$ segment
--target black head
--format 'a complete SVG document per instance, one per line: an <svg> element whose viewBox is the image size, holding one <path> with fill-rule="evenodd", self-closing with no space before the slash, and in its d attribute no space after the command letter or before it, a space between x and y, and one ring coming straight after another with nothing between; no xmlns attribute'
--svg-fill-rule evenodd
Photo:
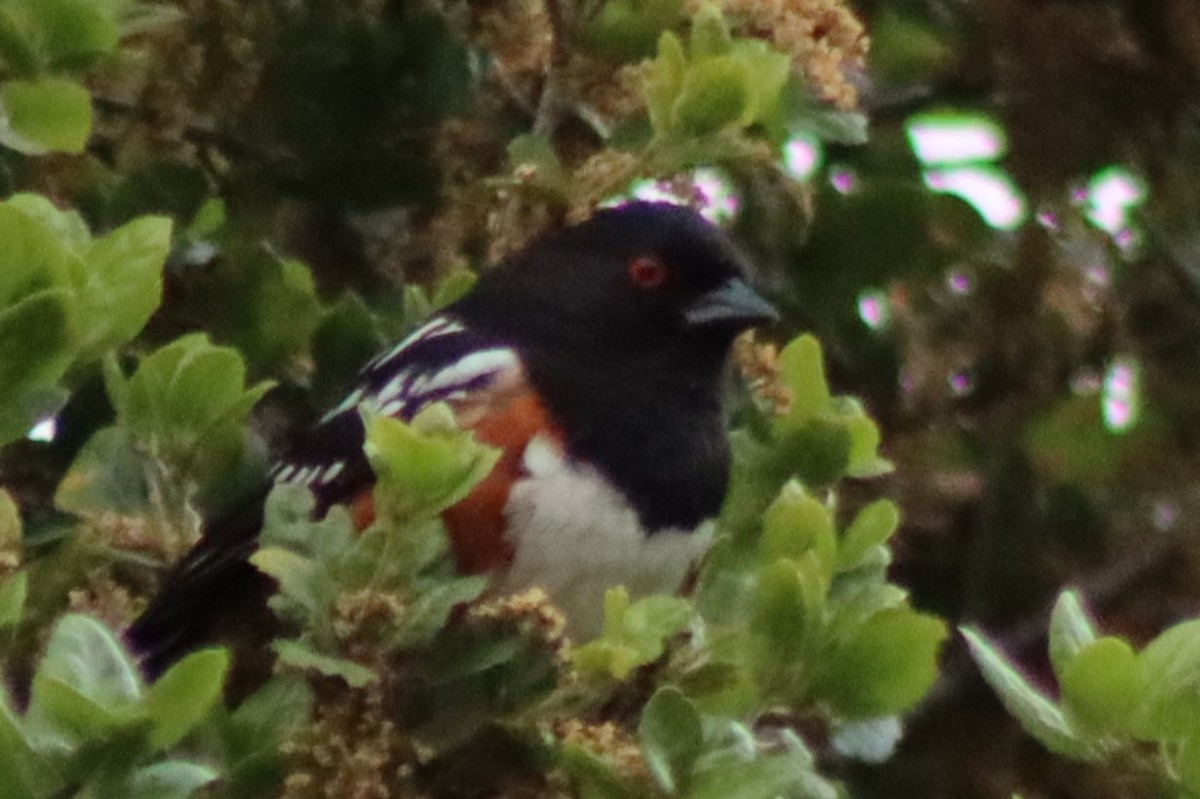
<svg viewBox="0 0 1200 799"><path fill-rule="evenodd" d="M748 287L746 259L726 234L686 207L662 203L633 203L599 212L588 221L546 236L487 274L467 303L472 313L492 316L488 321L514 329L499 331L534 349L564 349L604 363L633 364L647 360L664 367L674 364L690 372L711 363L718 369L733 338L744 329L776 318L775 310Z"/></svg>
<svg viewBox="0 0 1200 799"><path fill-rule="evenodd" d="M744 329L777 318L774 309L748 287L746 260L724 233L688 209L667 204L635 203L600 212L585 223L549 235L486 274L472 293L451 310L474 328L512 344L521 351L529 376L566 436L572 454L598 467L623 491L648 529L689 528L717 513L728 482L729 453L720 401L720 380L732 340Z"/></svg>

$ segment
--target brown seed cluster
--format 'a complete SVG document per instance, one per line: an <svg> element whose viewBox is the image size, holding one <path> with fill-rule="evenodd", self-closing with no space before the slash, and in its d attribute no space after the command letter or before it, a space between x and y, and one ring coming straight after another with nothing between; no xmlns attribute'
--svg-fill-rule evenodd
<svg viewBox="0 0 1200 799"><path fill-rule="evenodd" d="M574 718L557 720L552 726L552 733L564 743L580 746L614 766L619 773L640 783L649 784L653 781L635 735L621 726L611 722L587 722Z"/></svg>
<svg viewBox="0 0 1200 799"><path fill-rule="evenodd" d="M118 582L106 569L88 573L84 585L68 591L68 605L71 612L82 613L98 618L112 629L124 629L136 616L144 606L144 600L134 595L128 586Z"/></svg>
<svg viewBox="0 0 1200 799"><path fill-rule="evenodd" d="M383 657L379 644L387 630L393 627L403 612L404 605L400 598L393 593L369 588L342 593L335 602L333 620L334 632L343 643L347 653L352 659L369 663L377 661Z"/></svg>
<svg viewBox="0 0 1200 799"><path fill-rule="evenodd" d="M853 108L857 103L859 93L847 74L863 67L869 43L863 24L841 0L720 0L726 14L735 23L735 32L769 41L780 51L789 55L820 96L841 108ZM701 4L713 0L690 0L695 12Z"/></svg>
<svg viewBox="0 0 1200 799"><path fill-rule="evenodd" d="M496 597L471 607L467 619L478 622L491 622L514 626L533 639L542 641L560 663L566 663L571 643L566 635L566 620L561 610L554 605L544 590L536 587L516 594Z"/></svg>
<svg viewBox="0 0 1200 799"><path fill-rule="evenodd" d="M791 405L792 397L790 389L782 382L778 346L772 342L762 343L757 341L754 331L749 331L735 340L734 353L734 362L753 393L768 404L779 415L786 415Z"/></svg>
<svg viewBox="0 0 1200 799"><path fill-rule="evenodd" d="M295 764L285 783L279 799L391 799L395 797L423 797L412 780L413 767L419 760L419 754L412 742L398 732L392 719L393 711L386 699L386 690L381 680L362 689L344 689L318 704L315 719L307 730L285 745L284 754L292 757Z"/></svg>

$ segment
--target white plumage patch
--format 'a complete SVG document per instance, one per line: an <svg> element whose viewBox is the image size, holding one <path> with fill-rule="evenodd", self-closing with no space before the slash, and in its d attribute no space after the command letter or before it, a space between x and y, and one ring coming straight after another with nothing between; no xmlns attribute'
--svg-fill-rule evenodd
<svg viewBox="0 0 1200 799"><path fill-rule="evenodd" d="M588 640L601 632L604 595L609 588L623 584L634 598L652 593L674 593L680 588L693 564L704 554L712 540L716 523L707 520L694 530L666 529L648 537L631 505L593 466L569 462L555 442L540 436L528 443L523 462L529 476L514 483L505 511L514 552L513 564L496 585L497 592L508 593L536 586L542 587L566 614L570 633L578 640Z"/></svg>
<svg viewBox="0 0 1200 799"><path fill-rule="evenodd" d="M382 352L368 363L367 369L376 369L401 356L411 346L418 341L431 339L446 335L463 332L465 329L463 325L456 321L447 317L439 316L430 320L391 348Z"/></svg>

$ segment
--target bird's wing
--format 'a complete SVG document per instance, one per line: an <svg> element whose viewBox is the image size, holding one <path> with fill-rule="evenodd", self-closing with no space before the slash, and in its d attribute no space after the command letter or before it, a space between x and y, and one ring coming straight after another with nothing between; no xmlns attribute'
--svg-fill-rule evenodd
<svg viewBox="0 0 1200 799"><path fill-rule="evenodd" d="M271 469L268 481L242 505L207 524L202 538L167 577L160 592L127 632L127 640L142 656L147 670L155 674L197 643L212 639L230 621L221 617L248 607L266 605L246 600L248 595L269 593L271 583L248 562L263 523L263 502L272 485L280 483L306 484L316 495L320 514L331 505L350 501L373 484L374 478L363 452L364 430L359 409L407 420L434 401L460 403L496 384L521 380L521 366L514 350L445 314L433 317L398 344L381 353L364 367L354 389L310 430L296 440L286 456Z"/></svg>
<svg viewBox="0 0 1200 799"><path fill-rule="evenodd" d="M506 345L467 327L451 316L435 316L395 346L379 354L361 372L355 389L336 407L327 413L305 436L299 438L268 474L274 483L306 484L317 496L320 513L333 504L344 502L375 480L363 452L364 431L361 413L365 412L409 420L424 407L439 400L458 405L495 384L520 379L521 368L516 352Z"/></svg>

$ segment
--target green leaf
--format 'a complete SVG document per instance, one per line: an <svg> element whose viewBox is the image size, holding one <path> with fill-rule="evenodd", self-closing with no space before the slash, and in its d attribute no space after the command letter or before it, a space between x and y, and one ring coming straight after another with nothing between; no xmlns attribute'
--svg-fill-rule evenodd
<svg viewBox="0 0 1200 799"><path fill-rule="evenodd" d="M61 742L64 738L73 748L104 740L114 732L138 720L138 708L133 704L101 703L63 680L38 673L33 680L33 697L27 717L30 729L43 740Z"/></svg>
<svg viewBox="0 0 1200 799"><path fill-rule="evenodd" d="M53 240L53 246L73 255L83 257L92 243L91 234L84 219L77 211L60 209L48 198L39 194L21 193L13 196L4 201L3 206L17 211L49 233ZM69 274L67 269L56 269L56 273L65 276ZM68 262L72 267L75 262Z"/></svg>
<svg viewBox="0 0 1200 799"><path fill-rule="evenodd" d="M1061 676L1077 654L1097 639L1097 633L1093 623L1083 606L1080 596L1076 591L1063 591L1059 596L1051 614L1048 631L1050 660L1055 674Z"/></svg>
<svg viewBox="0 0 1200 799"><path fill-rule="evenodd" d="M646 96L648 114L655 132L660 135L666 134L673 127L672 109L683 84L684 75L687 70L687 61L681 41L673 32L666 31L659 38L657 56L651 64L645 78L644 89Z"/></svg>
<svg viewBox="0 0 1200 799"><path fill-rule="evenodd" d="M21 728L20 721L11 709L6 692L0 688L0 785L4 786L5 796L11 799L40 799L58 794L63 788L63 781L43 755L39 754Z"/></svg>
<svg viewBox="0 0 1200 799"><path fill-rule="evenodd" d="M865 144L868 140L868 119L862 112L838 109L815 97L812 90L803 78L797 77L789 80L782 93L782 101L785 127L792 136L813 136L824 142L853 146Z"/></svg>
<svg viewBox="0 0 1200 799"><path fill-rule="evenodd" d="M314 583L322 570L321 565L312 559L283 548L270 546L265 543L250 557L250 564L279 583L277 598L286 600L289 607L297 607L305 612L297 619L294 612L284 611L274 599L272 607L278 611L282 610L285 617L304 622L325 612L328 604L324 595L316 589Z"/></svg>
<svg viewBox="0 0 1200 799"><path fill-rule="evenodd" d="M440 310L467 295L475 285L478 279L477 274L465 268L451 273L440 281L431 300L433 310Z"/></svg>
<svg viewBox="0 0 1200 799"><path fill-rule="evenodd" d="M404 520L437 513L466 496L472 487L492 470L499 456L499 451L475 441L467 432L458 429L450 407L439 403L424 409L409 423L387 416L372 416L365 419L366 439L364 450L379 480L376 492L377 512L394 520Z"/></svg>
<svg viewBox="0 0 1200 799"><path fill-rule="evenodd" d="M63 617L54 628L45 653L37 671L37 678L58 680L76 690L83 696L104 708L117 709L138 701L142 694L141 681L136 667L130 656L123 650L115 635L105 626L91 617L78 614L70 614ZM35 687L33 702L37 703L37 691Z"/></svg>
<svg viewBox="0 0 1200 799"><path fill-rule="evenodd" d="M708 135L742 119L751 101L750 77L744 64L732 56L717 56L701 62L689 65L672 108L672 127L690 135L701 136Z"/></svg>
<svg viewBox="0 0 1200 799"><path fill-rule="evenodd" d="M677 688L666 687L657 691L646 704L639 719L638 734L647 766L661 787L670 794L679 791L686 786L693 764L703 751L704 743L702 721L699 711Z"/></svg>
<svg viewBox="0 0 1200 799"><path fill-rule="evenodd" d="M642 794L616 771L614 767L582 746L568 744L563 746L558 759L559 765L571 780L575 795L583 799L638 799Z"/></svg>
<svg viewBox="0 0 1200 799"><path fill-rule="evenodd" d="M20 622L24 611L27 594L27 573L23 571L10 575L0 582L0 630L14 626Z"/></svg>
<svg viewBox="0 0 1200 799"><path fill-rule="evenodd" d="M823 358L819 342L812 335L804 335L795 339L784 348L779 357L780 377L791 393L791 400L787 414L779 423L786 428L795 428L819 414L823 413L829 408L832 398L826 379Z"/></svg>
<svg viewBox="0 0 1200 799"><path fill-rule="evenodd" d="M859 512L846 530L838 548L836 564L839 571L848 571L858 567L869 552L881 545L885 544L899 526L899 513L894 503L887 500L878 500L865 507Z"/></svg>
<svg viewBox="0 0 1200 799"><path fill-rule="evenodd" d="M808 799L837 799L839 791L815 772L812 757L794 737L792 751L748 757L744 751L731 749L704 758L697 765L687 799L761 799L765 797L796 796Z"/></svg>
<svg viewBox="0 0 1200 799"><path fill-rule="evenodd" d="M618 680L624 680L636 669L657 660L664 652L666 640L684 629L692 617L691 605L686 599L662 595L650 595L632 603L628 592L622 585L608 590L605 595L603 632L599 638L572 651L573 662L581 671L606 675Z"/></svg>
<svg viewBox="0 0 1200 799"><path fill-rule="evenodd" d="M752 600L751 631L762 640L763 659L767 668L773 669L798 659L809 643L810 633L819 625L828 581L822 583L810 560L781 559L764 567L759 571L757 583Z"/></svg>
<svg viewBox="0 0 1200 799"><path fill-rule="evenodd" d="M354 661L325 655L317 652L297 641L291 640L277 640L270 645L277 655L280 663L304 671L311 671L329 677L338 677L352 688L361 688L377 680L378 676L374 671Z"/></svg>
<svg viewBox="0 0 1200 799"><path fill-rule="evenodd" d="M136 336L159 305L162 297L162 270L171 245L172 221L165 217L141 217L121 227L94 243L74 277L80 315L83 348L95 351L123 344Z"/></svg>
<svg viewBox="0 0 1200 799"><path fill-rule="evenodd" d="M221 478L237 466L243 452L245 416L272 384L263 383L244 389L245 365L236 349L211 345L204 333L183 336L145 357L127 381L110 369L106 377L120 427L131 433L144 453L167 462L181 488Z"/></svg>
<svg viewBox="0 0 1200 799"><path fill-rule="evenodd" d="M455 608L477 599L487 588L490 582L487 577L477 575L451 580L422 591L408 610L403 624L392 644L399 647L409 647L428 643L445 625Z"/></svg>
<svg viewBox="0 0 1200 799"><path fill-rule="evenodd" d="M783 428L775 443L772 455L777 464L776 468L788 475L794 474L807 485L824 487L830 486L846 474L852 442L846 423L826 413L819 417L812 418L795 428Z"/></svg>
<svg viewBox="0 0 1200 799"><path fill-rule="evenodd" d="M92 112L90 96L83 87L69 80L48 77L36 80L14 80L3 84L0 88L0 143L27 155L41 155L51 152L82 153L92 129Z"/></svg>
<svg viewBox="0 0 1200 799"><path fill-rule="evenodd" d="M1200 620L1191 620L1173 626L1155 638L1138 654L1137 693L1141 700L1130 721L1130 728L1134 735L1145 740L1184 738L1193 734L1200 722Z"/></svg>
<svg viewBox="0 0 1200 799"><path fill-rule="evenodd" d="M720 9L711 4L705 4L693 18L689 41L688 54L693 61L699 61L726 54L731 50L732 40L728 26Z"/></svg>
<svg viewBox="0 0 1200 799"><path fill-rule="evenodd" d="M150 507L150 487L146 481L147 460L128 431L122 427L108 427L97 431L83 446L58 486L54 498L55 506L64 512L83 515L112 511L135 513L146 513Z"/></svg>
<svg viewBox="0 0 1200 799"><path fill-rule="evenodd" d="M822 504L806 493L798 482L790 481L764 515L761 549L764 561L770 562L780 558L798 559L812 551L830 578L832 569L837 549L836 535L831 514Z"/></svg>
<svg viewBox="0 0 1200 799"><path fill-rule="evenodd" d="M1085 760L1095 760L1103 756L1104 750L1099 744L1083 736L1067 719L1059 707L1034 688L1029 682L997 648L981 635L968 628L960 628L961 633L967 642L972 656L989 685L993 688L1009 713L1015 717L1025 731L1054 753Z"/></svg>
<svg viewBox="0 0 1200 799"><path fill-rule="evenodd" d="M130 776L127 789L123 794L124 799L187 799L202 787L211 783L218 779L220 775L210 767L196 763L180 760L167 760L137 770Z"/></svg>
<svg viewBox="0 0 1200 799"><path fill-rule="evenodd" d="M230 664L230 656L227 650L219 648L201 650L190 654L173 665L149 690L145 706L153 726L149 735L150 745L163 749L173 746L181 740L202 721L219 699Z"/></svg>
<svg viewBox="0 0 1200 799"><path fill-rule="evenodd" d="M872 41L871 68L887 85L926 84L935 79L939 69L954 63L955 48L938 33L938 26L929 24L911 11L890 9L883 10L873 21L871 35Z"/></svg>
<svg viewBox="0 0 1200 799"><path fill-rule="evenodd" d="M104 4L82 0L37 0L26 5L40 29L39 49L54 66L87 67L95 60L115 52L119 41L119 31L110 9L104 8Z"/></svg>
<svg viewBox="0 0 1200 799"><path fill-rule="evenodd" d="M1173 760L1174 769L1183 785L1188 789L1190 795L1200 792L1200 730L1188 737L1178 749Z"/></svg>
<svg viewBox="0 0 1200 799"><path fill-rule="evenodd" d="M772 129L772 134L782 138L781 106L785 87L791 72L791 57L775 50L766 42L759 39L738 39L733 44L733 54L745 68L747 75L753 78L747 83L750 90L750 99L740 120L741 124L747 127L760 123Z"/></svg>
<svg viewBox="0 0 1200 799"><path fill-rule="evenodd" d="M26 207L29 195L20 195L0 204L0 238L6 245L0 249L0 309L9 306L38 292L66 288L69 284L69 239L57 227Z"/></svg>
<svg viewBox="0 0 1200 799"><path fill-rule="evenodd" d="M1127 642L1115 637L1105 636L1094 641L1079 651L1065 666L1059 674L1063 706L1082 724L1101 733L1121 733L1140 698L1137 691L1137 657Z"/></svg>
<svg viewBox="0 0 1200 799"><path fill-rule="evenodd" d="M20 545L22 541L22 522L19 509L9 493L0 487L0 546Z"/></svg>
<svg viewBox="0 0 1200 799"><path fill-rule="evenodd" d="M346 292L335 304L328 308L314 332L311 342L312 357L316 366L312 381L315 400L319 405L332 406L344 396L346 386L351 384L360 367L383 348L385 341L379 323L358 295Z"/></svg>
<svg viewBox="0 0 1200 799"><path fill-rule="evenodd" d="M0 311L0 444L23 437L38 419L56 410L63 400L63 394L55 385L66 371L72 358L71 345L71 296L66 290L54 289L34 294ZM0 256L0 273L4 265Z"/></svg>
<svg viewBox="0 0 1200 799"><path fill-rule="evenodd" d="M652 52L656 41L663 31L675 25L682 15L683 0L607 0L580 33L580 41L588 48L614 59L631 61L636 60Z"/></svg>
<svg viewBox="0 0 1200 799"><path fill-rule="evenodd" d="M822 674L820 691L841 712L852 718L866 718L891 715L908 709L923 697L937 676L937 655L946 635L945 625L941 620L906 609L897 608L883 611L868 619L850 633L846 639L829 653L820 667Z"/></svg>
<svg viewBox="0 0 1200 799"><path fill-rule="evenodd" d="M38 71L40 59L28 19L13 8L0 6L0 62L8 66L17 77L32 77Z"/></svg>
<svg viewBox="0 0 1200 799"><path fill-rule="evenodd" d="M294 675L283 675L274 677L238 706L229 717L227 733L232 751L248 754L260 751L268 751L274 754L291 733L310 718L314 703L313 691L305 678Z"/></svg>
<svg viewBox="0 0 1200 799"><path fill-rule="evenodd" d="M567 177L549 138L541 135L523 134L511 140L507 148L509 160L517 174L532 184L547 190L562 194L567 191ZM436 299L432 304L437 308Z"/></svg>
<svg viewBox="0 0 1200 799"><path fill-rule="evenodd" d="M875 422L859 409L858 414L844 419L844 424L850 436L850 445L846 470L846 476L857 478L869 478L891 473L895 467L888 461L878 455L878 448L881 441L881 434Z"/></svg>

